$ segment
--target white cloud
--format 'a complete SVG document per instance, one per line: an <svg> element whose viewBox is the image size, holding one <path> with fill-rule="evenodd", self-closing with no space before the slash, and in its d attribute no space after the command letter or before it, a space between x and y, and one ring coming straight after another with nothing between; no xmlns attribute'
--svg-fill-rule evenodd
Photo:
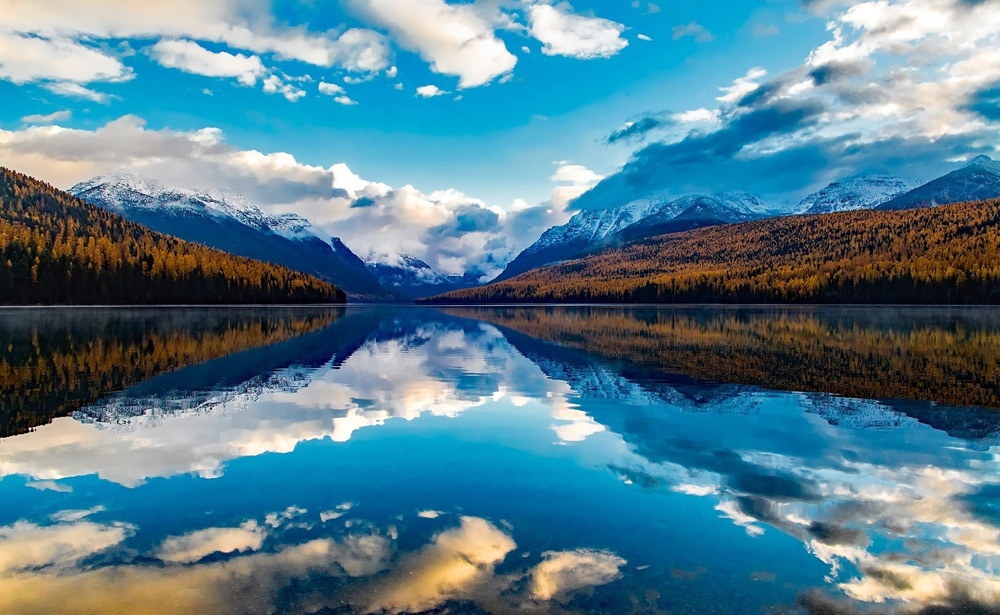
<svg viewBox="0 0 1000 615"><path fill-rule="evenodd" d="M430 98L443 95L449 92L442 90L435 85L424 85L416 88L416 95L421 98Z"/></svg>
<svg viewBox="0 0 1000 615"><path fill-rule="evenodd" d="M130 534L130 528L122 524L106 525L87 522L63 523L50 526L41 526L25 521L19 521L10 526L0 527L0 578L15 572L43 568L63 569L71 566L85 557L119 544Z"/></svg>
<svg viewBox="0 0 1000 615"><path fill-rule="evenodd" d="M354 5L369 18L389 29L401 46L416 52L429 63L434 72L459 77L459 88L482 86L514 69L517 59L495 35L494 26L473 4L449 4L441 0L424 0L417 2L406 0L356 0Z"/></svg>
<svg viewBox="0 0 1000 615"><path fill-rule="evenodd" d="M226 143L220 130L210 127L194 131L149 130L136 116L125 116L93 130L68 129L57 126L37 126L11 131L0 130L0 156L9 166L63 187L127 166L171 184L199 188L221 188L239 192L271 213L298 212L334 235L344 237L349 247L363 258L386 262L397 260L404 254L419 258L441 273L460 274L470 271L486 276L498 274L505 262L539 235L549 223L563 214L534 208L513 212L451 189L424 192L411 185L396 187L358 177L346 164L338 163L326 167L304 164L288 153L240 150Z"/></svg>
<svg viewBox="0 0 1000 615"><path fill-rule="evenodd" d="M83 86L77 83L65 82L51 82L42 84L45 88L54 93L65 96L84 99L99 103L106 103L111 97L108 95Z"/></svg>
<svg viewBox="0 0 1000 615"><path fill-rule="evenodd" d="M750 69L745 76L735 79L732 85L720 88L723 94L715 99L724 103L734 103L755 90L760 87L759 80L767 75L767 71L762 68L756 67Z"/></svg>
<svg viewBox="0 0 1000 615"><path fill-rule="evenodd" d="M61 110L46 114L33 114L25 116L21 118L22 122L33 124L49 124L60 121L68 120L71 116L71 112L68 110Z"/></svg>
<svg viewBox="0 0 1000 615"><path fill-rule="evenodd" d="M37 81L76 84L95 82L115 82L127 80L134 75L119 59L100 50L63 37L43 38L0 29L0 78L19 84Z"/></svg>
<svg viewBox="0 0 1000 615"><path fill-rule="evenodd" d="M718 109L712 110L705 108L699 108L674 114L670 117L674 120L681 123L690 123L717 122L720 118L720 113Z"/></svg>
<svg viewBox="0 0 1000 615"><path fill-rule="evenodd" d="M431 543L419 551L404 558L388 578L373 587L371 603L364 612L415 612L429 610L449 599L462 597L479 582L492 576L494 566L502 561L517 545L510 537L488 521L475 517L462 517L459 527L442 532L435 537Z"/></svg>
<svg viewBox="0 0 1000 615"><path fill-rule="evenodd" d="M289 102L296 102L306 94L305 90L285 81L277 75L273 74L265 78L263 82L263 92L270 94L279 93L285 97Z"/></svg>
<svg viewBox="0 0 1000 615"><path fill-rule="evenodd" d="M686 37L694 38L698 42L709 42L715 39L713 36L704 26L695 21L686 24L682 24L674 27L672 31L673 40L679 40Z"/></svg>
<svg viewBox="0 0 1000 615"><path fill-rule="evenodd" d="M573 14L567 4L555 6L544 4L533 4L528 9L531 35L543 43L542 52L547 55L558 55L586 59L611 57L628 46L628 41L620 36L625 26L610 20Z"/></svg>
<svg viewBox="0 0 1000 615"><path fill-rule="evenodd" d="M584 588L607 584L620 577L619 569L627 563L624 559L612 553L585 549L572 551L554 552L543 552L543 561L531 571L532 584L531 589L533 596L539 600L549 600Z"/></svg>
<svg viewBox="0 0 1000 615"><path fill-rule="evenodd" d="M393 79L398 75L398 70L396 66L390 66L385 72L385 76L389 79Z"/></svg>
<svg viewBox="0 0 1000 615"><path fill-rule="evenodd" d="M320 93L327 95L333 95L345 93L345 91L343 87L339 85L331 83L320 81L318 85L318 89Z"/></svg>
<svg viewBox="0 0 1000 615"><path fill-rule="evenodd" d="M652 38L644 34L638 34L637 37L640 40L646 41L648 42L653 40Z"/></svg>
<svg viewBox="0 0 1000 615"><path fill-rule="evenodd" d="M353 28L336 35L333 31L320 33L279 25L263 4L180 0L152 5L122 0L106 0L100 7L71 0L10 0L4 4L3 26L0 30L0 77L16 83L40 82L55 93L100 100L103 95L83 87L87 83L124 81L132 77L132 72L121 60L98 45L103 42L108 46L115 38L159 39L154 45L154 57L166 65L209 76L234 77L251 84L263 75L256 54L272 54L276 59L361 72L378 72L388 66L389 46L384 36L372 30ZM235 50L245 50L251 54L220 52L213 56L193 41L221 43Z"/></svg>
<svg viewBox="0 0 1000 615"><path fill-rule="evenodd" d="M179 69L186 72L211 77L234 77L243 85L253 85L266 72L259 57L240 54L235 55L224 51L216 52L209 51L197 43L189 40L170 39L157 42L150 50L151 55L157 62L166 67Z"/></svg>
<svg viewBox="0 0 1000 615"><path fill-rule="evenodd" d="M338 35L331 33L313 33L303 29L279 25L263 4L180 0L157 4L139 3L128 0L104 0L100 11L92 5L71 0L7 0L4 9L4 25L9 31L35 34L45 37L60 36L73 39L149 38L184 38L201 41L223 43L232 48L259 53L272 53L281 59L323 66L338 66L351 71L378 71L388 66L389 49L384 37L375 31L351 28Z"/></svg>
<svg viewBox="0 0 1000 615"><path fill-rule="evenodd" d="M266 537L266 531L251 519L237 527L226 527L208 528L191 532L180 536L169 537L162 542L155 552L156 557L166 562L175 563L190 563L198 561L211 554L251 551L256 551L261 548Z"/></svg>
<svg viewBox="0 0 1000 615"><path fill-rule="evenodd" d="M550 177L551 181L561 184L553 189L552 200L552 206L559 211L563 211L570 202L581 195L602 180L604 177L582 165L561 162L555 173Z"/></svg>

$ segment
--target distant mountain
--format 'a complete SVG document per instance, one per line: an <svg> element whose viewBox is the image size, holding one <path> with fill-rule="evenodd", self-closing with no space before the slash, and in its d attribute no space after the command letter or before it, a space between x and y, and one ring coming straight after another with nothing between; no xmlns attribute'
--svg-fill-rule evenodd
<svg viewBox="0 0 1000 615"><path fill-rule="evenodd" d="M687 195L651 208L646 216L608 238L600 247L625 243L630 241L698 228L747 221L767 216L771 213L758 196L744 192L727 192L729 193Z"/></svg>
<svg viewBox="0 0 1000 615"><path fill-rule="evenodd" d="M570 259L591 248L605 238L626 228L642 218L658 204L652 202L644 201L607 209L579 211L566 224L550 228L536 241L517 256L493 282L505 280L540 266Z"/></svg>
<svg viewBox="0 0 1000 615"><path fill-rule="evenodd" d="M607 249L571 262L539 268L506 281L431 298L428 303L719 303L803 303L1000 304L1000 277L995 264L1000 261L1000 199L900 212L869 210L810 216L785 216L706 228L638 241L616 249Z"/></svg>
<svg viewBox="0 0 1000 615"><path fill-rule="evenodd" d="M806 215L812 215L875 208L917 187L919 183L884 174L853 176L830 184L824 188L807 196L799 204L795 212Z"/></svg>
<svg viewBox="0 0 1000 615"><path fill-rule="evenodd" d="M672 200L656 196L639 200L623 206L598 210L587 210L579 212L564 225L550 228L533 244L518 255L493 282L506 280L534 268L579 257L599 249L642 238L708 226L749 220L765 216L769 212L757 196L741 192L691 195Z"/></svg>
<svg viewBox="0 0 1000 615"><path fill-rule="evenodd" d="M273 263L242 257L152 230L29 177L0 167L0 264L0 304L30 305L45 304L184 304L259 303L343 303L345 293L327 281Z"/></svg>
<svg viewBox="0 0 1000 615"><path fill-rule="evenodd" d="M478 286L481 278L473 272L462 275L445 275L436 271L422 260L408 256L403 256L396 262L391 264L376 262L366 262L367 268L383 285L415 298L428 297L447 292Z"/></svg>
<svg viewBox="0 0 1000 615"><path fill-rule="evenodd" d="M99 207L157 231L238 255L274 263L333 282L343 289L351 299L386 300L398 299L398 293L383 287L367 269L364 262L354 254L338 239L330 236L304 218L294 214L272 216L238 194L224 191L202 191L169 186L127 170L123 170L81 182L69 189L70 193Z"/></svg>
<svg viewBox="0 0 1000 615"><path fill-rule="evenodd" d="M881 205L879 209L890 210L907 209L981 200L1000 198L1000 163L982 155L973 159L961 168L907 192Z"/></svg>

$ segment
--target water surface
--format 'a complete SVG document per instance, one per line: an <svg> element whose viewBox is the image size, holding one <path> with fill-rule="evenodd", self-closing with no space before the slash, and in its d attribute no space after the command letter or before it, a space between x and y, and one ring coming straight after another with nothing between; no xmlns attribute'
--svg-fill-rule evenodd
<svg viewBox="0 0 1000 615"><path fill-rule="evenodd" d="M580 613L719 614L995 613L1000 605L1000 314L988 309L802 308L348 308L1 310L0 324L0 614L35 614Z"/></svg>

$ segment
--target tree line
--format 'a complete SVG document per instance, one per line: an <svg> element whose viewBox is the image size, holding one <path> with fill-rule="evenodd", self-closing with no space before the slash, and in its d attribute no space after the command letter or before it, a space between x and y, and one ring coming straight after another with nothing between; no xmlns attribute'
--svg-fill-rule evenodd
<svg viewBox="0 0 1000 615"><path fill-rule="evenodd" d="M87 203L49 185L0 166L0 304L14 305L51 304L180 304L269 303L344 303L345 293L328 282L280 266L233 255L156 232Z"/></svg>

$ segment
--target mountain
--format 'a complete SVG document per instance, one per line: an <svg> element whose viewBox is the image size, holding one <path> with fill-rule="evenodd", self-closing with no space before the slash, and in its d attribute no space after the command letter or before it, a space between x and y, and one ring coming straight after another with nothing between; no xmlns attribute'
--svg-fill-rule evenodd
<svg viewBox="0 0 1000 615"><path fill-rule="evenodd" d="M503 281L540 266L570 259L589 249L601 240L631 225L646 215L655 205L647 200L607 209L584 210L577 213L564 225L552 227L543 233L541 237L515 257L492 282Z"/></svg>
<svg viewBox="0 0 1000 615"><path fill-rule="evenodd" d="M92 204L156 231L238 255L280 265L330 281L343 288L351 299L384 300L398 299L398 293L383 287L367 269L364 262L354 254L338 239L330 236L304 218L294 214L272 216L238 194L224 191L201 191L170 186L126 170L122 170L79 183L70 188L70 193Z"/></svg>
<svg viewBox="0 0 1000 615"><path fill-rule="evenodd" d="M710 226L748 221L766 216L770 212L758 196L743 192L727 192L729 193L687 195L651 208L646 216L611 236L598 247L605 247L622 244L639 239Z"/></svg>
<svg viewBox="0 0 1000 615"><path fill-rule="evenodd" d="M807 215L823 214L874 208L917 187L918 183L885 174L876 174L850 177L832 183L820 190L805 197L798 205L796 213Z"/></svg>
<svg viewBox="0 0 1000 615"><path fill-rule="evenodd" d="M540 268L505 281L431 298L428 303L520 303L551 302L578 303L809 303L1000 304L1000 207L1000 200L900 211L865 210L813 216L785 216L693 230L639 241L614 249L608 249L571 262Z"/></svg>
<svg viewBox="0 0 1000 615"><path fill-rule="evenodd" d="M973 159L961 168L907 192L879 206L882 210L893 210L942 205L946 204L1000 198L1000 163L981 155Z"/></svg>
<svg viewBox="0 0 1000 615"><path fill-rule="evenodd" d="M579 257L597 250L626 243L637 239L708 226L751 220L767 215L768 210L757 196L741 192L689 195L673 200L657 196L638 200L623 206L607 209L582 211L573 216L568 223L549 229L533 244L518 255L493 282L503 281L535 268Z"/></svg>
<svg viewBox="0 0 1000 615"><path fill-rule="evenodd" d="M329 282L270 263L241 257L159 233L87 203L38 180L0 167L0 304L40 304L343 303L345 294Z"/></svg>
<svg viewBox="0 0 1000 615"><path fill-rule="evenodd" d="M480 276L473 273L467 273L463 275L445 275L436 271L422 260L404 255L392 264L381 262L366 262L367 268L383 285L415 298L421 298L480 285Z"/></svg>

